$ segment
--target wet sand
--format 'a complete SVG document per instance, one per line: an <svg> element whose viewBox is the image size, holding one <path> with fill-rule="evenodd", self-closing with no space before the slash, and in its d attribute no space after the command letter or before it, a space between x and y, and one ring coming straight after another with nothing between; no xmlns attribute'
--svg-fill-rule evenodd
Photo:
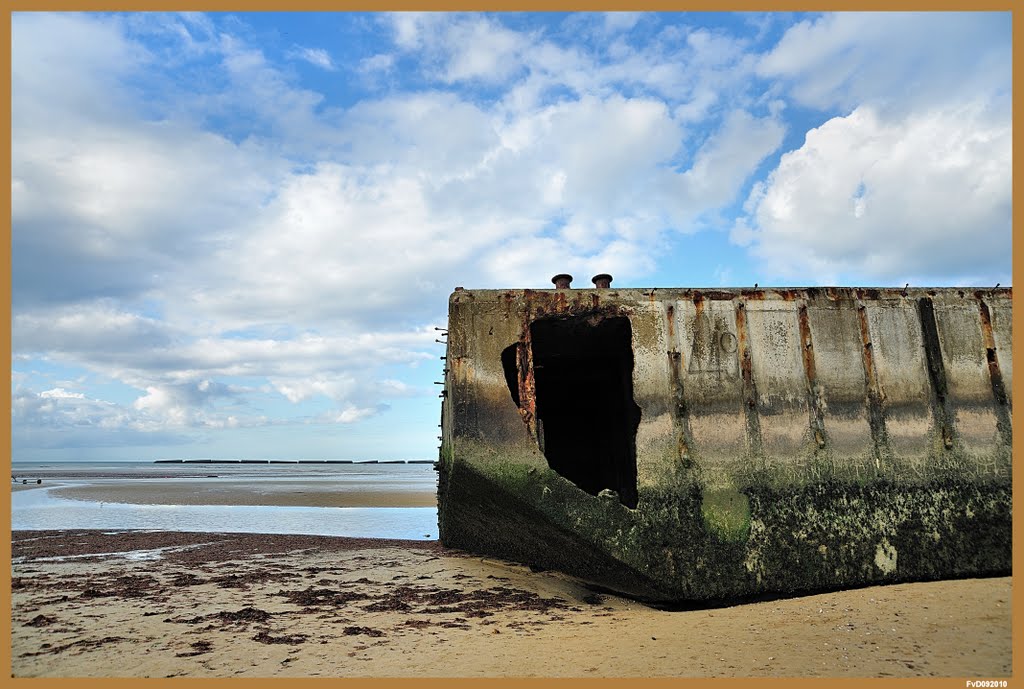
<svg viewBox="0 0 1024 689"><path fill-rule="evenodd" d="M58 487L50 492L55 497L99 502L156 505L218 505L263 506L351 507L432 507L436 505L435 490L381 490L379 482L348 482L284 479L261 482L249 480L212 480L190 479L186 481L96 481L87 485Z"/></svg>
<svg viewBox="0 0 1024 689"><path fill-rule="evenodd" d="M665 611L591 589L567 576L446 549L436 543L304 536L151 532L23 531L12 533L12 670L14 677L175 677L179 676L584 677L923 677L1007 678L1011 672L1010 577L903 584L766 601L705 610Z"/></svg>

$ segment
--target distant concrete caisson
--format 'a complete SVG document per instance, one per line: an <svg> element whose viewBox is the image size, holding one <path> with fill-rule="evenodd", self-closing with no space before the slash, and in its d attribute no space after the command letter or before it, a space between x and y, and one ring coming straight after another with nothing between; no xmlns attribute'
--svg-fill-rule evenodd
<svg viewBox="0 0 1024 689"><path fill-rule="evenodd" d="M551 290L457 290L450 296L438 496L440 539L445 545L563 571L615 591L651 601L721 600L766 593L786 594L900 581L1005 574L1011 570L1011 289L818 289L614 289L609 275L594 276L594 289L570 289L568 275L559 275Z"/></svg>

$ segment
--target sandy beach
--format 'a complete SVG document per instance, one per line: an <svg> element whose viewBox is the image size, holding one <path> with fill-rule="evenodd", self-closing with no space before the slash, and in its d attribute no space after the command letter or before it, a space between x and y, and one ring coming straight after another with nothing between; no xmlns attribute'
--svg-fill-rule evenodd
<svg viewBox="0 0 1024 689"><path fill-rule="evenodd" d="M720 608L665 611L591 589L564 575L445 549L435 542L246 534L210 534L165 532L19 531L12 535L12 672L15 677L227 677L312 676L335 677L776 677L1008 677L1011 671L1011 582L1010 577L902 584L749 603Z"/></svg>

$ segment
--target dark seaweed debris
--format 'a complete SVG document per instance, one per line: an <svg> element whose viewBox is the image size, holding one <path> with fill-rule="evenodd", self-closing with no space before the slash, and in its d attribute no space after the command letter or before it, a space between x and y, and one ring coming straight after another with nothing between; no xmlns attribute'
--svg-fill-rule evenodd
<svg viewBox="0 0 1024 689"><path fill-rule="evenodd" d="M266 644L281 644L296 645L304 643L309 638L305 635L300 634L294 635L273 636L264 630L252 637L254 641Z"/></svg>

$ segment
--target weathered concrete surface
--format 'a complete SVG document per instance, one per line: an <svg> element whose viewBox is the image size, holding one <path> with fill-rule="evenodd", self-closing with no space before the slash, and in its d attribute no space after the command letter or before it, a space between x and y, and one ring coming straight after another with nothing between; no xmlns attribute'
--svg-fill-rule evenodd
<svg viewBox="0 0 1024 689"><path fill-rule="evenodd" d="M1011 566L1011 290L806 288L761 290L615 289L488 291L459 290L451 295L439 479L440 536L443 544L565 571L609 588L650 600L719 599L768 592L788 593L897 581L1009 573Z"/></svg>

